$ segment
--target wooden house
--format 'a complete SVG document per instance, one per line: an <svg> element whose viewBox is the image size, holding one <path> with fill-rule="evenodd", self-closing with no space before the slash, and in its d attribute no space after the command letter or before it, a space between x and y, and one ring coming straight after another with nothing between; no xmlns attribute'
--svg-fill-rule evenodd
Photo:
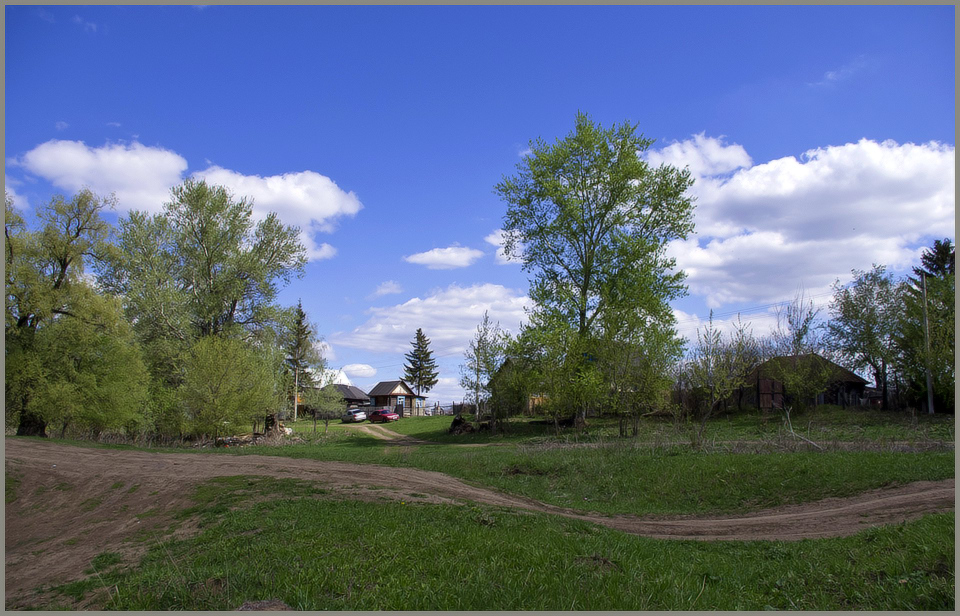
<svg viewBox="0 0 960 616"><path fill-rule="evenodd" d="M851 371L814 353L797 356L775 357L757 366L747 378L748 385L733 395L733 403L741 408L757 408L763 411L782 408L791 398L791 392L785 391L784 384L774 377L779 362L792 362L811 370L826 372L830 375L825 388L815 399L806 401L818 404L833 404L844 407L860 405L868 382Z"/></svg>
<svg viewBox="0 0 960 616"><path fill-rule="evenodd" d="M393 381L384 381L379 383L370 390L369 395L372 407L390 409L402 416L423 415L426 397L415 393L402 379Z"/></svg>

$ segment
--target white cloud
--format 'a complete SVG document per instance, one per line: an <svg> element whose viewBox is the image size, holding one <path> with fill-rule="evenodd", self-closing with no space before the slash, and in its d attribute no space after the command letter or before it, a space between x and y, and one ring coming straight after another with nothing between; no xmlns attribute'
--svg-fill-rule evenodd
<svg viewBox="0 0 960 616"><path fill-rule="evenodd" d="M919 144L867 140L811 150L798 157L787 157L752 166L743 147L738 152L712 138L697 136L678 147L653 154L652 158L678 165L688 161L697 178L690 193L698 199L695 215L698 236L672 243L668 250L688 276L691 293L704 296L710 308L737 302L772 302L791 298L800 284L811 293L823 293L836 278L846 279L852 269L868 269L873 262L903 269L917 260L918 243L926 237L953 237L955 220L955 148L937 143Z"/></svg>
<svg viewBox="0 0 960 616"><path fill-rule="evenodd" d="M404 257L404 261L425 266L429 269L436 269L440 270L460 268L469 266L483 255L483 251L455 245L445 248L436 248L422 253L418 253Z"/></svg>
<svg viewBox="0 0 960 616"><path fill-rule="evenodd" d="M497 247L496 254L496 262L501 265L516 264L522 264L522 259L511 257L504 252L505 231L501 229L498 229L483 239L490 244Z"/></svg>
<svg viewBox="0 0 960 616"><path fill-rule="evenodd" d="M95 148L78 141L53 140L33 148L15 163L33 174L45 178L59 188L73 193L85 187L101 195L116 194L120 211L140 210L158 213L170 197L170 189L183 181L188 166L186 160L175 152L158 147L145 146L137 142L129 144L109 144ZM354 193L343 191L329 178L313 171L307 171L264 177L242 174L217 166L211 166L193 176L224 186L236 197L248 196L254 199L253 216L259 220L274 211L285 224L299 226L309 260L331 259L336 253L334 246L316 241L316 233L334 231L336 219L345 216L354 216L363 206Z"/></svg>
<svg viewBox="0 0 960 616"><path fill-rule="evenodd" d="M500 285L487 283L464 287L452 285L422 299L418 297L394 306L369 309L370 319L352 331L335 333L330 338L337 344L377 352L406 353L417 328L421 328L430 340L435 356L462 353L474 335L485 310L492 320L498 321L503 329L516 333L520 323L525 321L524 306L530 302L527 297Z"/></svg>
<svg viewBox="0 0 960 616"><path fill-rule="evenodd" d="M465 392L459 384L459 378L455 377L439 377L436 384L426 395L428 398L428 406L431 406L438 401L441 405L447 405L454 401L458 403L464 400Z"/></svg>
<svg viewBox="0 0 960 616"><path fill-rule="evenodd" d="M121 127L121 123L117 122L108 122L107 121L106 126L117 128Z"/></svg>
<svg viewBox="0 0 960 616"><path fill-rule="evenodd" d="M692 136L691 140L673 143L659 150L651 150L646 153L646 160L654 166L665 164L681 168L688 166L695 177L723 174L739 169L752 166L752 160L743 147L737 144L726 145L721 138L706 137L704 132Z"/></svg>
<svg viewBox="0 0 960 616"><path fill-rule="evenodd" d="M333 232L336 219L345 216L353 216L363 207L355 193L343 191L329 178L313 171L306 171L265 177L243 174L217 166L212 166L205 170L195 173L194 177L203 179L210 183L225 186L235 195L252 197L254 201L254 217L264 217L270 212L275 212L284 223L297 225L302 229L301 237L307 249L309 260L318 260L332 257L337 251L328 244L317 244L313 235L318 232Z"/></svg>
<svg viewBox="0 0 960 616"><path fill-rule="evenodd" d="M377 374L377 370L373 367L367 364L350 364L343 366L341 370L347 375L351 377L364 378L372 378Z"/></svg>
<svg viewBox="0 0 960 616"><path fill-rule="evenodd" d="M337 356L335 350L328 342L322 340L315 344L315 348L320 354L323 359L328 362L335 360Z"/></svg>
<svg viewBox="0 0 960 616"><path fill-rule="evenodd" d="M61 121L57 121L55 124L55 129L59 131L66 130L69 126L68 122Z"/></svg>
<svg viewBox="0 0 960 616"><path fill-rule="evenodd" d="M401 286L398 282L391 280L382 283L378 286L373 295L373 297L379 297L385 295L401 293L403 290Z"/></svg>
<svg viewBox="0 0 960 616"><path fill-rule="evenodd" d="M4 190L12 199L15 207L22 211L29 208L29 204L25 196L18 194L15 187L21 183L5 175L5 181Z"/></svg>
<svg viewBox="0 0 960 616"><path fill-rule="evenodd" d="M148 147L136 142L129 144L107 144L98 148L92 148L79 141L51 140L32 149L17 160L18 164L31 173L46 179L59 188L73 193L85 187L100 195L115 194L118 200L118 208L122 210L136 209L159 213L164 202L168 200L170 188L180 183L187 166L186 160L174 152L156 147Z"/></svg>

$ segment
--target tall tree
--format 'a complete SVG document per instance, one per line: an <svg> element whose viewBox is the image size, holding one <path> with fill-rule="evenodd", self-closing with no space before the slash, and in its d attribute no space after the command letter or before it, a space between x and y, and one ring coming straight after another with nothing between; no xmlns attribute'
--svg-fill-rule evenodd
<svg viewBox="0 0 960 616"><path fill-rule="evenodd" d="M174 189L163 213L152 217L136 212L121 220L117 255L101 273L101 283L125 297L132 316L139 322L143 320L149 336L188 339L231 330L246 338L277 319L279 308L274 304L279 286L302 274L306 259L297 226L283 226L274 212L254 224L251 201L245 198L236 201L224 187L207 185L204 181L189 180Z"/></svg>
<svg viewBox="0 0 960 616"><path fill-rule="evenodd" d="M827 343L830 348L857 370L869 368L873 374L877 387L882 391L882 409L888 409L888 370L895 357L894 338L898 316L903 300L898 286L892 275L888 274L884 266L874 265L871 271L853 270L853 279L848 285L841 285L838 279L833 286L833 298L830 308L831 318L827 324Z"/></svg>
<svg viewBox="0 0 960 616"><path fill-rule="evenodd" d="M430 341L424 334L421 328L417 328L415 338L412 342L412 351L405 355L406 363L404 367L404 379L413 386L418 396L425 392L429 392L438 382L438 371L436 362L429 347Z"/></svg>
<svg viewBox="0 0 960 616"><path fill-rule="evenodd" d="M40 384L40 379L20 380L10 370L19 368L10 364L11 354L21 353L23 357L32 356L38 350L37 335L59 319L86 319L90 289L82 278L89 261L103 258L109 249L110 226L100 215L114 204L112 199L99 197L87 190L82 190L69 200L59 195L38 210L37 215L42 227L37 231L29 231L9 196L5 196L5 266L5 345L8 361L6 388L7 415L17 423L17 433L21 435L45 435L47 423L43 413L32 400Z"/></svg>
<svg viewBox="0 0 960 616"><path fill-rule="evenodd" d="M302 307L302 302L298 300L298 305L287 318L288 323L284 335L285 367L293 382L294 403L293 420L297 419L300 399L306 390L316 385L316 375L320 375L325 368L323 358L317 349L318 339L316 333L310 324Z"/></svg>
<svg viewBox="0 0 960 616"><path fill-rule="evenodd" d="M908 403L917 405L926 404L928 391L925 372L929 368L935 406L941 408L953 408L955 401L955 275L954 271L955 249L949 240L937 240L932 248L928 248L921 256L922 267L914 268L915 278L910 278L902 284L902 309L898 315L895 334L896 366L897 372L905 380ZM926 303L922 286L926 284ZM925 326L924 307L927 313Z"/></svg>
<svg viewBox="0 0 960 616"><path fill-rule="evenodd" d="M625 123L605 129L580 112L570 135L550 145L541 140L529 143L531 152L518 166L516 176L504 178L494 189L508 205L503 224L506 253L521 261L524 269L532 275L530 297L534 304L530 320L536 327L549 329L543 340L560 345L547 355L554 364L544 373L545 381L561 389L546 387L552 408L564 403L560 399L580 400L575 406L582 421L588 407L600 399L595 390L614 380L611 373L595 378L600 365L594 361L613 340L627 348L635 340L674 346L669 337L654 335L654 331L667 331L675 322L668 302L685 294L684 273L675 270L675 261L666 255L666 244L672 240L683 239L693 230L693 200L685 193L692 184L690 172L665 165L654 168L641 156L654 142L639 135L637 125ZM563 394L560 390L576 384L576 391ZM666 346L651 353L660 357ZM570 378L554 378L563 373Z"/></svg>
<svg viewBox="0 0 960 616"><path fill-rule="evenodd" d="M626 123L607 129L594 123L582 112L576 116L575 131L552 145L539 140L530 143L531 152L518 166L517 175L503 179L494 189L509 206L504 217L505 252L521 260L525 270L533 274L530 296L539 310L550 311L573 325L582 337L593 331L595 321L612 303L632 297L637 309L652 310L683 293L682 273L669 271L676 264L663 253L667 242L685 238L693 229L693 204L685 192L693 183L689 171L666 166L652 168L640 155L654 143L637 132L637 126ZM637 280L647 281L652 270L658 284L639 294Z"/></svg>

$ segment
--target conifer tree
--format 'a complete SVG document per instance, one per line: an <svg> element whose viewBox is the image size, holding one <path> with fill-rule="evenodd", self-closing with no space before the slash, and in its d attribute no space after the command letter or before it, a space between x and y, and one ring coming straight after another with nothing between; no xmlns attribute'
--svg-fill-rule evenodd
<svg viewBox="0 0 960 616"><path fill-rule="evenodd" d="M432 352L429 348L430 341L423 333L419 327L415 336L415 340L411 343L413 347L412 351L404 356L407 362L404 366L404 380L413 387L418 396L430 390L438 381L438 373L436 362L432 356Z"/></svg>

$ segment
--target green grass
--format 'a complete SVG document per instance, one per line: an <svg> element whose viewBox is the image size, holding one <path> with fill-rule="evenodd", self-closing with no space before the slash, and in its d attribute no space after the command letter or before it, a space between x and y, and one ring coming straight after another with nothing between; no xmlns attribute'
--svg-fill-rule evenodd
<svg viewBox="0 0 960 616"><path fill-rule="evenodd" d="M637 537L578 521L486 507L334 501L306 482L235 477L209 482L197 489L196 506L183 514L199 516L205 522L198 537L154 545L136 569L103 574L57 589L77 601L102 588L104 608L131 610L231 610L248 600L278 598L297 610L625 610L684 609L948 610L954 607L954 517L952 513L928 516L916 522L867 530L849 538L780 542L729 542L661 541Z"/></svg>

